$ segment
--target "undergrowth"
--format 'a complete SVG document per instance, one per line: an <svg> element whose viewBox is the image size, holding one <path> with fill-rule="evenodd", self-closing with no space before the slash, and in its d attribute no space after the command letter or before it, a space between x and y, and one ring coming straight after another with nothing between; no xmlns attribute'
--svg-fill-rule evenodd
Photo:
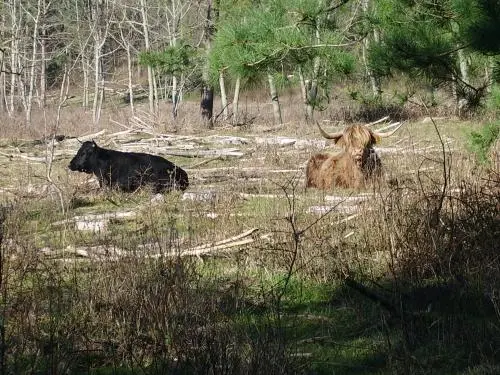
<svg viewBox="0 0 500 375"><path fill-rule="evenodd" d="M475 154L479 162L483 164L490 164L490 156L489 154L490 150L499 137L500 135L500 121L485 124L479 131L474 131L470 133L469 147L471 151Z"/></svg>
<svg viewBox="0 0 500 375"><path fill-rule="evenodd" d="M347 191L328 202L324 194L303 191L300 177L268 181L270 196L238 195L247 186L237 186L199 200L182 199L180 195L168 194L156 202L147 191L133 194L66 189L67 211L63 216L56 200L15 200L0 209L0 373L33 374L139 374L494 374L499 371L500 323L500 259L497 252L500 235L500 191L491 176L478 171L475 179L457 174L462 170L442 143L442 155L426 155L426 162L409 178L371 188L353 214L344 214L341 205L353 192ZM134 210L136 216L127 220L111 219L103 231L83 233L75 229L73 217L108 211ZM190 257L182 253L190 248L207 249L225 238L219 251L206 251ZM248 240L234 245L233 235L255 228ZM308 210L313 204L327 207L321 214Z"/></svg>

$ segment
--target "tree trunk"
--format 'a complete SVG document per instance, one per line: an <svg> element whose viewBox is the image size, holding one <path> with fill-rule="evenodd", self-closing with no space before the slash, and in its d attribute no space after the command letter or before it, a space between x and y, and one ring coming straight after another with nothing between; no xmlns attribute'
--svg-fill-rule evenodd
<svg viewBox="0 0 500 375"><path fill-rule="evenodd" d="M496 64L495 63L495 59L493 56L489 56L487 60L487 63L485 67L485 81L488 82L487 91L489 93L491 93L492 86L493 86L495 82L493 73L495 69Z"/></svg>
<svg viewBox="0 0 500 375"><path fill-rule="evenodd" d="M0 50L0 112L4 112L6 108L6 101L5 103L6 95L6 79L4 69L5 69L4 58L4 52Z"/></svg>
<svg viewBox="0 0 500 375"><path fill-rule="evenodd" d="M208 55L211 48L211 42L215 28L214 24L217 19L218 13L217 0L216 0L214 10L212 7L212 0L207 0L207 10L205 23L204 38L206 57L205 65L203 66L202 77L203 82L201 100L200 104L202 119L206 127L210 129L213 128L213 88L209 83L209 66ZM214 12L214 20L212 17L212 9Z"/></svg>
<svg viewBox="0 0 500 375"><path fill-rule="evenodd" d="M144 38L145 48L146 51L150 51L150 45L149 30L147 14L146 8L146 4L145 0L140 0L141 9L142 25ZM148 65L147 67L148 83L148 93L149 109L151 113L155 112L154 98L155 90L154 76L152 67Z"/></svg>
<svg viewBox="0 0 500 375"><path fill-rule="evenodd" d="M212 129L213 127L213 88L205 84L202 89L200 108L201 110L202 119L204 123L207 128Z"/></svg>
<svg viewBox="0 0 500 375"><path fill-rule="evenodd" d="M128 80L127 84L128 90L128 94L126 98L130 107L131 113L133 117L135 113L134 103L133 82L133 73L132 68L133 68L131 52L131 44L129 38L123 34L124 27L121 21L119 25L120 35L126 54L127 58L127 72Z"/></svg>
<svg viewBox="0 0 500 375"><path fill-rule="evenodd" d="M32 52L31 57L31 65L29 73L29 84L26 102L26 108L25 117L26 125L29 126L31 125L31 117L32 111L33 95L35 87L36 65L37 56L38 36L39 23L42 5L42 0L38 0L37 9L37 14L33 18L34 23L33 30Z"/></svg>
<svg viewBox="0 0 500 375"><path fill-rule="evenodd" d="M375 76L373 72L370 68L368 63L367 52L369 48L370 44L370 34L367 34L363 40L362 52L362 56L365 67L365 70L368 78L369 78L373 94L376 98L380 97L382 92L379 78ZM369 15L370 0L362 0L362 8L365 15ZM378 35L376 30L373 30L373 37L376 42L378 42Z"/></svg>
<svg viewBox="0 0 500 375"><path fill-rule="evenodd" d="M277 124L282 124L282 119L280 105L276 87L272 74L268 73L268 79L271 98L273 110L274 123Z"/></svg>
<svg viewBox="0 0 500 375"><path fill-rule="evenodd" d="M458 53L458 57L460 70L461 78L464 82L468 84L469 82L468 67L468 63L465 55L463 50L459 48Z"/></svg>
<svg viewBox="0 0 500 375"><path fill-rule="evenodd" d="M82 95L81 104L86 111L89 107L90 83L90 78L91 62L90 64L91 54L88 47L90 44L88 40L89 36L87 32L82 31L82 27L93 20L93 16L89 1L83 4L78 1L74 1L74 18L75 28L76 28L74 37L79 48L79 53L80 57L79 62L81 64L82 78L82 90L81 97ZM82 20L82 15L85 14L84 20Z"/></svg>
<svg viewBox="0 0 500 375"><path fill-rule="evenodd" d="M314 109L316 106L317 97L318 93L318 77L320 65L320 57L314 57L313 74L308 90L306 89L307 100L306 109L306 122L313 122Z"/></svg>
<svg viewBox="0 0 500 375"><path fill-rule="evenodd" d="M10 43L11 48L10 63L10 68L12 72L10 76L10 88L9 93L10 95L7 107L10 116L16 109L17 104L15 100L16 93L18 92L17 84L18 78L16 73L19 71L19 66L21 65L19 62L19 44L20 34L19 27L18 23L19 21L17 13L17 3L13 2L10 10L11 32L12 35Z"/></svg>
<svg viewBox="0 0 500 375"><path fill-rule="evenodd" d="M178 106L179 100L178 87L177 78L174 74L172 77L172 90L171 94L172 98L172 114L174 121L177 117L178 113Z"/></svg>
<svg viewBox="0 0 500 375"><path fill-rule="evenodd" d="M42 31L42 36L40 42L40 89L39 108L45 108L46 104L46 86L47 82L46 71L46 59L47 61L46 52L46 40L47 36L46 31L45 26Z"/></svg>
<svg viewBox="0 0 500 375"><path fill-rule="evenodd" d="M223 116L223 120L227 122L228 116L228 112L227 97L225 87L224 73L221 71L219 75L219 81L220 89L221 101Z"/></svg>
<svg viewBox="0 0 500 375"><path fill-rule="evenodd" d="M6 83L5 64L5 53L3 49L0 49L0 111L3 112L6 110L6 87L7 81ZM6 40L5 32L7 29L5 20L6 16L6 12L1 12L0 17L0 40Z"/></svg>
<svg viewBox="0 0 500 375"><path fill-rule="evenodd" d="M155 114L158 110L159 106L159 100L158 83L156 77L157 73L155 69L152 69L153 85L153 101L154 105L153 109Z"/></svg>
<svg viewBox="0 0 500 375"><path fill-rule="evenodd" d="M6 110L6 82L5 65L4 61L5 57L5 52L0 48L0 111L3 112ZM0 37L3 41L5 37L4 33L5 27L5 21L3 13L0 17L1 17L1 26Z"/></svg>
<svg viewBox="0 0 500 375"><path fill-rule="evenodd" d="M238 125L239 117L239 103L240 87L240 83L241 79L240 76L238 76L235 83L234 93L233 102L233 125Z"/></svg>
<svg viewBox="0 0 500 375"><path fill-rule="evenodd" d="M299 78L301 93L301 97L303 102L304 108L304 115L307 122L308 116L308 112L307 110L308 106L307 83L304 77L301 66L298 69Z"/></svg>
<svg viewBox="0 0 500 375"><path fill-rule="evenodd" d="M104 95L105 85L104 76L103 51L107 36L108 21L106 18L105 9L102 8L107 5L105 1L98 1L93 4L94 7L91 10L91 14L93 21L94 29L93 33L94 43L94 83L93 118L94 125L99 123L103 100L104 100Z"/></svg>
<svg viewBox="0 0 500 375"><path fill-rule="evenodd" d="M83 108L87 109L89 108L89 104L90 98L89 100L90 84L90 71L89 73L90 64L87 58L88 57L83 56L82 59L81 64L82 62L83 81L82 104Z"/></svg>
<svg viewBox="0 0 500 375"><path fill-rule="evenodd" d="M126 46L127 61L128 79L129 102L132 116L136 115L135 114L134 101L133 85L132 64L132 58L130 50L130 44L127 40L127 42L125 42Z"/></svg>
<svg viewBox="0 0 500 375"><path fill-rule="evenodd" d="M98 124L100 117L102 98L104 91L104 85L102 77L102 63L101 59L102 55L102 48L103 44L99 36L96 36L94 47L94 87L93 110L93 121L94 125ZM95 33L101 34L96 30Z"/></svg>
<svg viewBox="0 0 500 375"><path fill-rule="evenodd" d="M46 0L43 0L42 5L42 18L40 45L40 72L39 83L40 87L38 104L40 108L45 108L46 104L47 80L46 70L47 52L47 21L45 17L48 13L50 8L51 3L47 4Z"/></svg>

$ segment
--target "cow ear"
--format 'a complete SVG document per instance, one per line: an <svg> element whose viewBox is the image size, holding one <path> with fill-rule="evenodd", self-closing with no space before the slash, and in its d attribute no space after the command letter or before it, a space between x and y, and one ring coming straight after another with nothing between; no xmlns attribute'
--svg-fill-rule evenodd
<svg viewBox="0 0 500 375"><path fill-rule="evenodd" d="M97 146L96 142L92 139L92 145L93 147L97 147Z"/></svg>
<svg viewBox="0 0 500 375"><path fill-rule="evenodd" d="M381 142L382 138L380 136L376 135L372 136L374 137L374 142L375 144L379 144Z"/></svg>

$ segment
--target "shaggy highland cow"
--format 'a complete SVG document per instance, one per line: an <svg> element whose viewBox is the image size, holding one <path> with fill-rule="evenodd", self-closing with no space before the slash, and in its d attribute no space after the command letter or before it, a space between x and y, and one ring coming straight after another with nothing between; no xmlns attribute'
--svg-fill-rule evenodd
<svg viewBox="0 0 500 375"><path fill-rule="evenodd" d="M335 186L347 188L361 188L371 179L380 177L382 165L379 157L376 153L373 147L382 137L387 137L393 134L403 125L401 124L391 131L386 133L374 132L364 125L353 125L346 127L343 131L332 134L327 133L317 124L321 133L325 138L333 140L333 142L343 148L343 151L335 154L325 153L314 154L308 161L306 169L306 188L313 187L327 190Z"/></svg>

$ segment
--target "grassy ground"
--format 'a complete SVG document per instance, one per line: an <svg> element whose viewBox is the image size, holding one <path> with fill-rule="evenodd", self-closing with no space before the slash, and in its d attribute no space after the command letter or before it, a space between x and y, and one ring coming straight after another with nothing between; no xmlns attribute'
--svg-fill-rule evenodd
<svg viewBox="0 0 500 375"><path fill-rule="evenodd" d="M434 123L413 118L396 136L379 145L387 175L383 184L361 192L346 190L324 192L304 190L303 169L310 154L321 149L316 129L293 121L273 131L268 123L203 130L191 124L176 134L197 137L179 142L196 150L234 148L243 153L241 157L199 158L163 155L189 170L191 185L185 194L171 193L159 199L146 190L128 194L100 190L88 176L67 170L66 166L79 145L73 138L62 141L54 147L56 157L51 165L44 158L53 150L34 133L8 134L0 144L0 188L2 200L0 364L6 373L179 374L494 374L500 372L498 295L499 291L499 207L498 175L477 165L465 146L469 130L478 124L446 118ZM214 141L213 135L243 137L247 143L229 145ZM78 127L74 118L65 134L79 136L100 130ZM95 141L121 150L127 144L104 135ZM202 246L216 249L193 257L181 255ZM77 230L78 222L101 223L92 230ZM297 139L294 144L280 145L273 141L279 136ZM158 132L172 130L169 122L158 124ZM178 143L159 139L157 149ZM127 115L118 111L109 117L123 120ZM142 134L135 142L147 140L151 135ZM233 238L252 229L251 234L237 239ZM121 130L108 124L108 133ZM111 214L108 218L87 216Z"/></svg>

